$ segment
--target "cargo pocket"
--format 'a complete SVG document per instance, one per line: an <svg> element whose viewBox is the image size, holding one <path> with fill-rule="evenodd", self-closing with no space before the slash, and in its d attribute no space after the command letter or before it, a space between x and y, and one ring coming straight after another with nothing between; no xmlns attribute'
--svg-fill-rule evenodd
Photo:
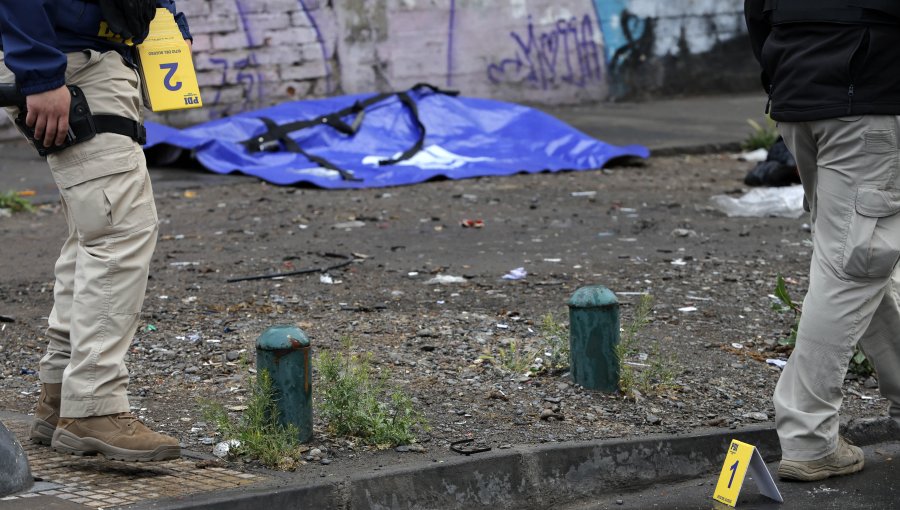
<svg viewBox="0 0 900 510"><path fill-rule="evenodd" d="M891 189L885 190L868 187L859 187L855 201L855 212L851 221L845 244L843 265L845 273L850 276L868 278L881 278L890 276L900 260L900 205L900 189Z"/></svg>
<svg viewBox="0 0 900 510"><path fill-rule="evenodd" d="M139 149L129 140L127 146L123 144L99 151L77 151L84 146L76 146L59 154L65 154L65 158L58 158L50 162L53 175L68 206L70 216L81 242L86 245L102 242L106 238L126 235L146 227L156 222L156 215L146 170L140 163Z"/></svg>

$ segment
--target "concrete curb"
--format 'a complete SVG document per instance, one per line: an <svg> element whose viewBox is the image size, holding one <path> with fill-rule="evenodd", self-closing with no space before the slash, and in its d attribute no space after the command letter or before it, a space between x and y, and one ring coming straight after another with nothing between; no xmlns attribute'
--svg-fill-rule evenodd
<svg viewBox="0 0 900 510"><path fill-rule="evenodd" d="M637 489L655 484L687 480L714 472L720 468L728 445L733 438L756 446L767 462L780 458L780 448L774 428L768 425L736 430L720 431L675 437L652 437L629 440L598 441L522 447L465 457L452 458L448 461L354 475L340 481L316 484L306 482L298 476L295 484L214 494L201 494L178 500L160 500L134 506L133 509L200 510L257 510L261 507L284 509L326 508L347 510L356 509L542 509L624 489ZM841 429L855 444L867 445L900 439L900 426L888 417L853 421Z"/></svg>
<svg viewBox="0 0 900 510"><path fill-rule="evenodd" d="M718 143L714 143L695 145L682 145L654 148L650 148L651 157L661 157L685 155L697 155L727 153L739 153L742 151L741 142L722 142Z"/></svg>

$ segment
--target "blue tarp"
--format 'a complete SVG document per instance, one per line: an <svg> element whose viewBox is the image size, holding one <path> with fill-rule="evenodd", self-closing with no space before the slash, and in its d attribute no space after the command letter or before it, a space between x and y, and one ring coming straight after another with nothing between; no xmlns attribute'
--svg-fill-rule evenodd
<svg viewBox="0 0 900 510"><path fill-rule="evenodd" d="M611 159L626 156L649 157L648 149L640 145L614 146L592 138L545 113L519 105L484 99L453 96L427 91L411 91L427 133L422 151L412 158L393 165L378 166L379 161L393 157L409 149L418 138L418 130L410 113L395 96L368 108L361 129L353 136L343 134L327 126L316 126L292 133L291 137L308 153L324 158L340 168L353 172L361 181L344 180L337 172L320 167L302 155L286 151L250 153L240 142L267 132L260 117L267 117L280 124L332 114L372 95L355 95L285 103L265 109L241 113L181 130L147 122L147 149L160 143L194 151L196 159L206 168L217 173L241 172L280 185L308 183L324 188L363 188L406 185L441 177L456 179L527 172L600 169ZM348 116L345 121L351 123L354 117Z"/></svg>

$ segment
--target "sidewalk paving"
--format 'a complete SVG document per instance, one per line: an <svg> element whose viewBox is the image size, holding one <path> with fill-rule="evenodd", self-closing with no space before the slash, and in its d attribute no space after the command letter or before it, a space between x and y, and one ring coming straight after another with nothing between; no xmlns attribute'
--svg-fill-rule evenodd
<svg viewBox="0 0 900 510"><path fill-rule="evenodd" d="M730 430L713 430L680 437L663 436L514 447L466 457L446 453L432 453L415 464L398 467L369 466L338 476L318 476L309 468L288 474L263 471L241 472L239 467L211 464L209 456L188 452L180 460L158 463L127 463L61 455L26 440L30 416L0 412L0 417L19 437L32 463L32 472L39 480L30 492L0 499L0 510L119 508L133 510L255 510L264 507L275 509L540 509L583 503L578 509L597 509L596 502L623 500L622 492L650 487L649 496L629 496L630 508L649 508L653 498L672 490L703 503L710 486L670 485L686 480L707 479L719 471L732 438L755 445L768 463L780 458L777 437L771 425ZM900 429L892 419L856 420L842 430L854 443L865 446L897 441ZM867 486L847 480L843 490L866 490ZM892 444L879 446L880 451L893 452L896 447ZM801 493L796 500L814 501ZM744 496L754 494L749 482ZM842 508L857 508L844 501Z"/></svg>

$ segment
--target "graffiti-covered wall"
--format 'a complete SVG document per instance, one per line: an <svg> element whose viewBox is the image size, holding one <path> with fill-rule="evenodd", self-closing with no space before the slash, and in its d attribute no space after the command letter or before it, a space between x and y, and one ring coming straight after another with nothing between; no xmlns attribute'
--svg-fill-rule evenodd
<svg viewBox="0 0 900 510"><path fill-rule="evenodd" d="M641 98L695 93L713 93L754 90L759 88L758 68L750 53L743 16L743 0L593 0L596 6L598 19L604 38L605 56L609 69L610 98Z"/></svg>
<svg viewBox="0 0 900 510"><path fill-rule="evenodd" d="M403 89L420 82L461 90L464 94L540 104L554 104L628 98L640 98L755 89L758 75L746 42L741 0L181 0L178 5L188 16L194 36L195 62L206 108L172 113L152 118L174 125L186 125L288 100L330 95Z"/></svg>

